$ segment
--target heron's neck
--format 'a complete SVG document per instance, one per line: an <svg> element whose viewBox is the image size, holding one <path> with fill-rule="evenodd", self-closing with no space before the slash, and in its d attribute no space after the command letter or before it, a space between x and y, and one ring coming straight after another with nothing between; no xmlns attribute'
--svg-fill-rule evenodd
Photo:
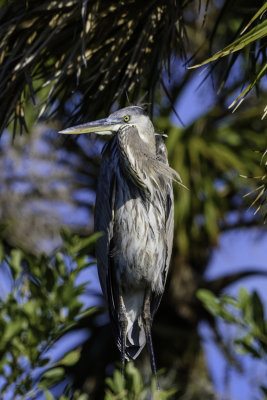
<svg viewBox="0 0 267 400"><path fill-rule="evenodd" d="M148 155L156 156L156 151L155 138L153 132L146 141L142 139L142 134L139 133L136 127L128 125L125 125L120 128L117 135L118 139L118 150L120 162L120 165L123 170L124 174L140 188L147 189L147 180L149 176L150 167L149 164L149 159Z"/></svg>

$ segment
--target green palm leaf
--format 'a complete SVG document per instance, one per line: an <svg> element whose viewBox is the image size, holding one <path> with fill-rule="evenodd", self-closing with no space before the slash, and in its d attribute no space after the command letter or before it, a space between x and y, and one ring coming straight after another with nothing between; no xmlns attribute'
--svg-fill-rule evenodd
<svg viewBox="0 0 267 400"><path fill-rule="evenodd" d="M242 49L253 42L262 39L267 36L267 20L259 24L244 35L239 38L230 44L219 51L211 57L205 60L201 63L188 67L190 69L197 68L204 65L219 59Z"/></svg>

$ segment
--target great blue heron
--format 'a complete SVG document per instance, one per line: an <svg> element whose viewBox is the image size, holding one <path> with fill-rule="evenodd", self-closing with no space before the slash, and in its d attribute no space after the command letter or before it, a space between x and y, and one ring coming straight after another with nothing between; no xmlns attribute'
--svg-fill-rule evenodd
<svg viewBox="0 0 267 400"><path fill-rule="evenodd" d="M103 149L99 175L95 209L95 231L103 231L103 236L97 241L96 254L98 262L98 272L103 293L108 305L110 318L117 344L121 352L121 365L125 366L125 359L134 360L148 341L148 346L152 371L157 378L156 367L151 334L151 325L163 293L171 256L173 237L173 201L172 180L180 181L180 177L168 164L166 148L160 135L156 134L152 122L141 107L131 106L116 111L107 118L66 129L60 132L66 134L78 134L92 132L100 134L115 134Z"/></svg>

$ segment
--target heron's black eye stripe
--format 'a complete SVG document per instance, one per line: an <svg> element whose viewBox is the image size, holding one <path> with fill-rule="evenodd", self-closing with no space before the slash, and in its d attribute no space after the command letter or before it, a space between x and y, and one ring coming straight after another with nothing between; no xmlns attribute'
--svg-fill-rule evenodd
<svg viewBox="0 0 267 400"><path fill-rule="evenodd" d="M129 115L125 115L124 118L123 118L125 122L128 122L130 120L130 116Z"/></svg>

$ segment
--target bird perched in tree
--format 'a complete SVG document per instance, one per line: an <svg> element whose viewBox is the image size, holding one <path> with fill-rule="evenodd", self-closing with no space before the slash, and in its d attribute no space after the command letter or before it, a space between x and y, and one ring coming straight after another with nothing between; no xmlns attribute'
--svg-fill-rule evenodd
<svg viewBox="0 0 267 400"><path fill-rule="evenodd" d="M93 132L100 134L115 134L103 147L98 183L95 210L95 230L104 232L96 244L96 252L99 277L104 296L107 301L111 323L117 344L121 352L121 361L123 368L126 360L135 360L147 342L149 351L152 371L157 378L156 367L151 334L152 321L157 310L164 290L172 251L174 215L172 181L181 182L180 176L168 166L167 151L161 135L157 134L151 121L142 108L137 106L130 106L114 112L107 118L66 129L60 132L66 134L77 134Z"/></svg>

